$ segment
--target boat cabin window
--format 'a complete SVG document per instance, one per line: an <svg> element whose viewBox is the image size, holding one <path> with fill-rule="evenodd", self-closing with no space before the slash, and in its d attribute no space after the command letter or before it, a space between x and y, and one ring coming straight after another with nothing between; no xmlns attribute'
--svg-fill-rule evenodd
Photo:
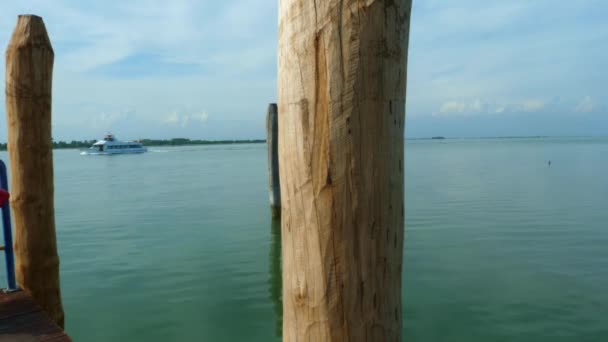
<svg viewBox="0 0 608 342"><path fill-rule="evenodd" d="M142 148L141 144L129 144L127 145L107 145L109 146L101 145L95 145L91 148L99 151L102 152L105 150L127 149L131 149Z"/></svg>

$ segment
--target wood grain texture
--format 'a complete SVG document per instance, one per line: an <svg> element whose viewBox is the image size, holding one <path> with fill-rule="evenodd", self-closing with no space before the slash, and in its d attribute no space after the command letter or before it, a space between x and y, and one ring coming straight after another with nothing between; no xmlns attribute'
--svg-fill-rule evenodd
<svg viewBox="0 0 608 342"><path fill-rule="evenodd" d="M61 301L59 281L59 261L57 252L54 211L53 161L52 156L51 111L52 76L54 53L44 24L41 17L29 15L19 17L6 52L6 106L8 133L8 149L10 161L11 181L11 195L10 200L14 215L16 270L17 281L21 288L30 293L35 300L59 326L63 327L64 317Z"/></svg>
<svg viewBox="0 0 608 342"><path fill-rule="evenodd" d="M278 92L280 177L282 205L283 311L283 341L400 341L402 324L401 287L404 228L404 180L403 171L406 74L411 0L279 0L279 57Z"/></svg>
<svg viewBox="0 0 608 342"><path fill-rule="evenodd" d="M279 170L278 143L278 118L277 105L273 103L268 106L266 118L267 144L268 154L269 189L269 197L272 216L274 218L280 217L281 207L280 187Z"/></svg>
<svg viewBox="0 0 608 342"><path fill-rule="evenodd" d="M18 342L51 341L57 342L64 341L72 341L61 328L49 318L25 291L9 293L0 293L0 342Z"/></svg>

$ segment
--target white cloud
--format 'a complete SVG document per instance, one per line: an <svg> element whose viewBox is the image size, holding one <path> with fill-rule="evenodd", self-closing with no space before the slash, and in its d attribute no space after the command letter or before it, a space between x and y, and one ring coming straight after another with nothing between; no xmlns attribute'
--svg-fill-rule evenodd
<svg viewBox="0 0 608 342"><path fill-rule="evenodd" d="M593 99L589 96L585 96L577 105L575 108L576 113L577 112L584 113L588 113L593 111L595 107L595 105Z"/></svg>
<svg viewBox="0 0 608 342"><path fill-rule="evenodd" d="M94 127L105 129L110 129L115 126L120 124L122 122L133 119L136 114L135 111L126 109L128 110L115 110L103 111L98 115L93 117L92 123Z"/></svg>
<svg viewBox="0 0 608 342"><path fill-rule="evenodd" d="M493 108L497 107L488 101L477 98L465 101L449 101L445 102L440 106L439 113L435 113L434 116L439 116L453 114L465 115L485 114L494 112L498 112Z"/></svg>
<svg viewBox="0 0 608 342"><path fill-rule="evenodd" d="M200 111L191 113L187 113L176 111L172 111L163 121L163 123L179 126L183 128L187 127L194 123L195 124L202 124L206 123L209 117L206 111Z"/></svg>
<svg viewBox="0 0 608 342"><path fill-rule="evenodd" d="M206 111L202 111L202 112L194 114L192 115L193 119L194 119L203 123L204 123L208 120L209 116L207 112Z"/></svg>
<svg viewBox="0 0 608 342"><path fill-rule="evenodd" d="M526 112L535 112L540 110L544 108L545 106L545 102L541 100L537 99L530 99L525 101L521 104L521 108Z"/></svg>
<svg viewBox="0 0 608 342"><path fill-rule="evenodd" d="M267 31L273 27L274 21L267 19L276 17L276 4L267 0L235 0L218 5L211 1L183 0L162 1L152 0L133 0L121 2L94 2L62 0L47 1L31 0L5 2L1 0L2 6L0 20L6 28L0 31L0 43L7 41L10 36L11 23L15 23L17 14L24 13L34 13L43 17L56 52L55 68L78 72L85 72L101 66L111 64L138 54L151 54L163 61L178 63L214 65L219 61L229 60L258 62L257 66L275 63L275 54L259 50L255 47L271 48L276 45L276 33ZM232 63L227 70L240 69L239 63Z"/></svg>
<svg viewBox="0 0 608 342"><path fill-rule="evenodd" d="M162 135L169 126L181 134L188 125L193 135L204 134L200 124L211 133L231 137L238 129L263 136L263 113L267 103L276 101L277 0L239 0L214 2L209 0L137 0L121 1L37 0L1 0L0 23L0 46L6 46L18 13L35 13L43 17L55 48L53 122L69 129L62 138L79 137L85 129L97 134L91 122L129 128L133 134ZM511 113L545 113L600 112L603 84L607 70L602 67L608 52L603 43L608 33L608 27L600 16L590 14L607 12L608 3L600 1L570 2L514 0L508 2L475 0L452 2L441 0L414 0L409 51L407 110L409 116L434 116L507 115ZM120 117L122 108L133 108L137 114ZM216 116L209 122L206 112L193 110L204 107ZM0 119L0 142L7 129ZM260 123L259 127L239 124L247 120ZM563 101L550 101L556 95L564 96ZM0 115L5 105L0 97ZM5 76L0 67L0 80ZM214 128L218 122L228 122Z"/></svg>
<svg viewBox="0 0 608 342"><path fill-rule="evenodd" d="M170 124L175 124L180 122L180 118L178 113L176 112L172 112L172 113L168 115L164 122Z"/></svg>
<svg viewBox="0 0 608 342"><path fill-rule="evenodd" d="M571 112L576 105L571 97L573 91L588 95L597 101L601 96L602 80L606 79L606 71L602 63L606 58L608 51L602 43L608 33L608 29L594 13L604 13L608 8L608 2L594 1L579 3L544 0L532 1L523 0L499 1L464 0L456 2L437 0L422 0L413 2L408 69L408 91L407 106L408 113L456 114L475 113L474 99L485 99L489 107L478 112L496 113L523 112L532 114L541 112L564 113ZM564 97L562 102L550 101L557 95ZM546 51L560 51L560 54L550 54ZM570 24L566 26L557 24L566 21ZM594 112L599 110L596 102ZM574 90L571 84L578 84ZM537 18L544 18L541 23Z"/></svg>
<svg viewBox="0 0 608 342"><path fill-rule="evenodd" d="M518 112L539 112L545 108L545 102L540 99L530 99L522 101L513 101L504 103L494 100L484 100L477 98L469 100L453 101L444 102L440 107L439 112L434 113L434 116L442 116L452 114L462 115L466 116L468 115L499 114L509 112L517 113Z"/></svg>
<svg viewBox="0 0 608 342"><path fill-rule="evenodd" d="M452 113L456 112L460 113L464 111L467 107L467 106L464 102L452 101L448 101L441 106L440 111L442 113Z"/></svg>

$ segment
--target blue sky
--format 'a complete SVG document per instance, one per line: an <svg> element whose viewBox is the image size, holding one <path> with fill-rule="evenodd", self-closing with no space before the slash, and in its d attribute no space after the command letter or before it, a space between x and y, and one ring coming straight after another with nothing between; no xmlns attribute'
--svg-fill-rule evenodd
<svg viewBox="0 0 608 342"><path fill-rule="evenodd" d="M0 45L4 50L19 14L32 13L44 17L55 51L53 125L55 139L93 139L109 130L124 138L160 138L183 137L213 139L264 137L264 117L267 103L276 101L277 0L234 0L230 1L186 0L157 1L149 0L112 1L70 0L0 0ZM608 135L608 102L605 85L608 79L608 29L604 16L608 11L608 2L596 0L565 1L545 0L458 0L414 0L411 29L408 75L406 137L442 135L452 137L534 135ZM6 121L0 120L0 141L6 141ZM0 115L4 116L4 97L0 101ZM4 71L1 67L0 76L4 80Z"/></svg>

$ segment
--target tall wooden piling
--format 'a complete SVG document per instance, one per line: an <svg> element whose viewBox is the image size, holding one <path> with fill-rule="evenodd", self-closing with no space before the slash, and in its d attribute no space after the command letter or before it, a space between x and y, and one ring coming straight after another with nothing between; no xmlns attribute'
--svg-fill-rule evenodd
<svg viewBox="0 0 608 342"><path fill-rule="evenodd" d="M269 285L270 295L276 319L276 334L280 339L282 332L282 301L281 297L282 285L281 254L281 231L280 220L271 220L271 239L269 257L270 257L269 264L270 270Z"/></svg>
<svg viewBox="0 0 608 342"><path fill-rule="evenodd" d="M51 119L52 77L54 53L42 18L32 15L20 15L6 51L6 107L8 134L8 147L11 175L11 205L14 213L16 270L17 281L21 288L29 292L35 300L57 324L63 327L64 319L60 293L59 274L59 261L57 251L54 215L54 198Z"/></svg>
<svg viewBox="0 0 608 342"><path fill-rule="evenodd" d="M400 341L402 328L401 285L404 226L404 177L403 173L406 72L411 0L279 0L279 58L278 93L280 174L282 202L283 298L283 341Z"/></svg>
<svg viewBox="0 0 608 342"><path fill-rule="evenodd" d="M277 104L271 103L268 107L266 119L267 142L268 158L269 184L269 197L272 216L274 218L280 217L281 209L280 181L279 176L278 136L278 121Z"/></svg>

